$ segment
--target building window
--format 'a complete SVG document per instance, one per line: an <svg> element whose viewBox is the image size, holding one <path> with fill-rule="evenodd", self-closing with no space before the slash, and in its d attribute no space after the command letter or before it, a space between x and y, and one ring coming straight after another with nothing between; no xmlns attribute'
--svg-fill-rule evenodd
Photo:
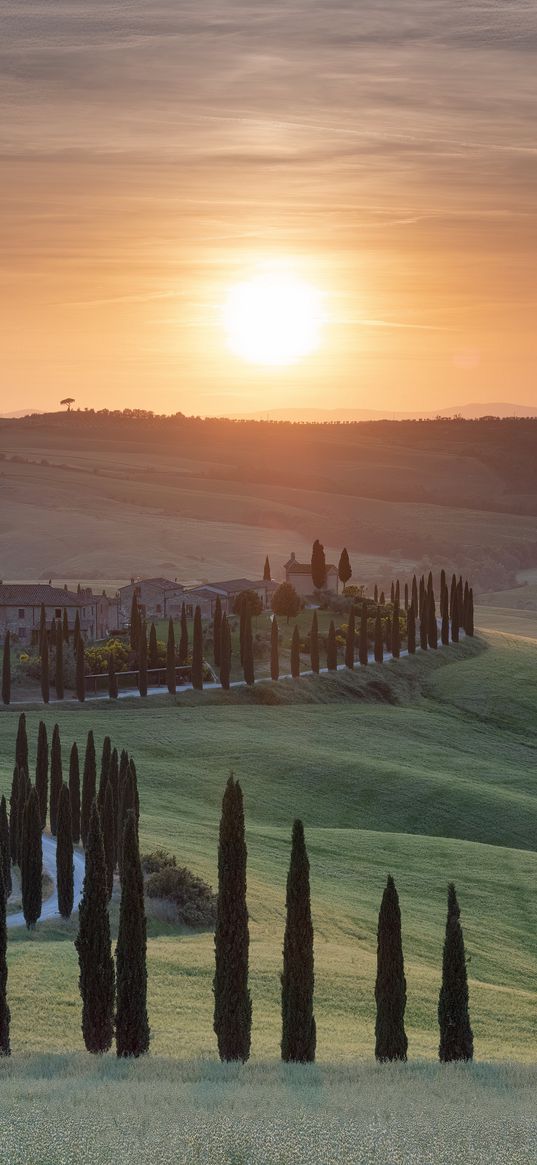
<svg viewBox="0 0 537 1165"><path fill-rule="evenodd" d="M57 608L56 610L55 608L55 617L56 619L60 619L62 617L62 613L61 608Z"/></svg>
<svg viewBox="0 0 537 1165"><path fill-rule="evenodd" d="M24 619L25 617L25 609L19 609L18 614L19 619Z"/></svg>

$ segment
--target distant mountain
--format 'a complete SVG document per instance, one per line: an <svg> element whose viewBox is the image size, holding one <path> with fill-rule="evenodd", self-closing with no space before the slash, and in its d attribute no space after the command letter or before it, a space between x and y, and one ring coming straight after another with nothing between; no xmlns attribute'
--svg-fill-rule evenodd
<svg viewBox="0 0 537 1165"><path fill-rule="evenodd" d="M16 419L30 415L42 414L42 410L35 409L29 408L31 409L26 409L17 411L4 413L0 413L0 419Z"/></svg>
<svg viewBox="0 0 537 1165"><path fill-rule="evenodd" d="M309 423L352 422L386 420L410 420L460 416L465 419L475 419L485 416L512 417L537 417L537 405L511 404L507 402L487 402L485 403L472 403L428 412L342 408L338 409L292 408L274 409L245 414L234 414L238 419L284 421L291 421Z"/></svg>

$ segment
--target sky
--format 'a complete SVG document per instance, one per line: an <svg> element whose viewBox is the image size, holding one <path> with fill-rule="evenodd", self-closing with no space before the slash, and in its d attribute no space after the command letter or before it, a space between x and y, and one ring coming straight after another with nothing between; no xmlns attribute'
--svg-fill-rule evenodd
<svg viewBox="0 0 537 1165"><path fill-rule="evenodd" d="M54 409L67 394L81 407L136 407L201 414L242 413L285 406L427 410L475 400L536 403L537 197L537 7L534 0L267 0L132 0L121 4L110 0L0 0L0 211L1 412L27 408ZM230 350L222 320L229 289L268 268L288 272L322 293L324 322L316 351L288 367L251 364Z"/></svg>

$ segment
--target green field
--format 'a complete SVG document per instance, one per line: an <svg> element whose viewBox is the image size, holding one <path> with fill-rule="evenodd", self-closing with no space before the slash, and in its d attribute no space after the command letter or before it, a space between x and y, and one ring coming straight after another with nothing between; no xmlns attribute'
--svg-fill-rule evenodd
<svg viewBox="0 0 537 1165"><path fill-rule="evenodd" d="M496 635L441 652L366 670L369 684L382 675L384 700L364 699L364 676L342 676L279 685L280 706L253 705L250 691L211 705L202 695L69 706L57 713L66 749L75 737L81 743L92 725L99 745L106 732L135 755L140 782L142 846L165 845L214 885L219 804L229 768L234 768L244 787L248 830L254 1059L279 1055L279 986L285 881L291 822L299 814L305 821L310 852L316 945L318 1052L321 1061L348 1061L372 1054L376 916L386 874L393 872L400 890L408 980L408 1026L411 1057L437 1055L436 1015L447 879L454 877L458 885L469 954L472 1015L479 1058L527 1060L534 1056L536 881L537 800L535 794L537 650L532 642ZM80 1015L73 924L49 924L29 936L23 930L9 935L13 1049L60 1051L80 1048ZM181 1058L215 1053L211 1021L212 937L178 933L169 924L150 922L149 1002L154 1052ZM0 712L1 785L8 791L13 757L16 711ZM30 738L34 743L41 709L28 712ZM49 708L45 718L52 727L56 712Z"/></svg>

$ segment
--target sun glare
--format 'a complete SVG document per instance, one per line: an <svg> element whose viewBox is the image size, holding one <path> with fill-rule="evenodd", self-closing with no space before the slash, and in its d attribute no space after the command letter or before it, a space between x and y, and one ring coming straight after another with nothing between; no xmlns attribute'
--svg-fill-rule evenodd
<svg viewBox="0 0 537 1165"><path fill-rule="evenodd" d="M314 286L287 273L270 272L260 274L249 280L233 285L229 290L224 307L224 324L230 349L241 358L254 363L277 366L295 363L315 350L319 346L324 315L321 292Z"/></svg>

